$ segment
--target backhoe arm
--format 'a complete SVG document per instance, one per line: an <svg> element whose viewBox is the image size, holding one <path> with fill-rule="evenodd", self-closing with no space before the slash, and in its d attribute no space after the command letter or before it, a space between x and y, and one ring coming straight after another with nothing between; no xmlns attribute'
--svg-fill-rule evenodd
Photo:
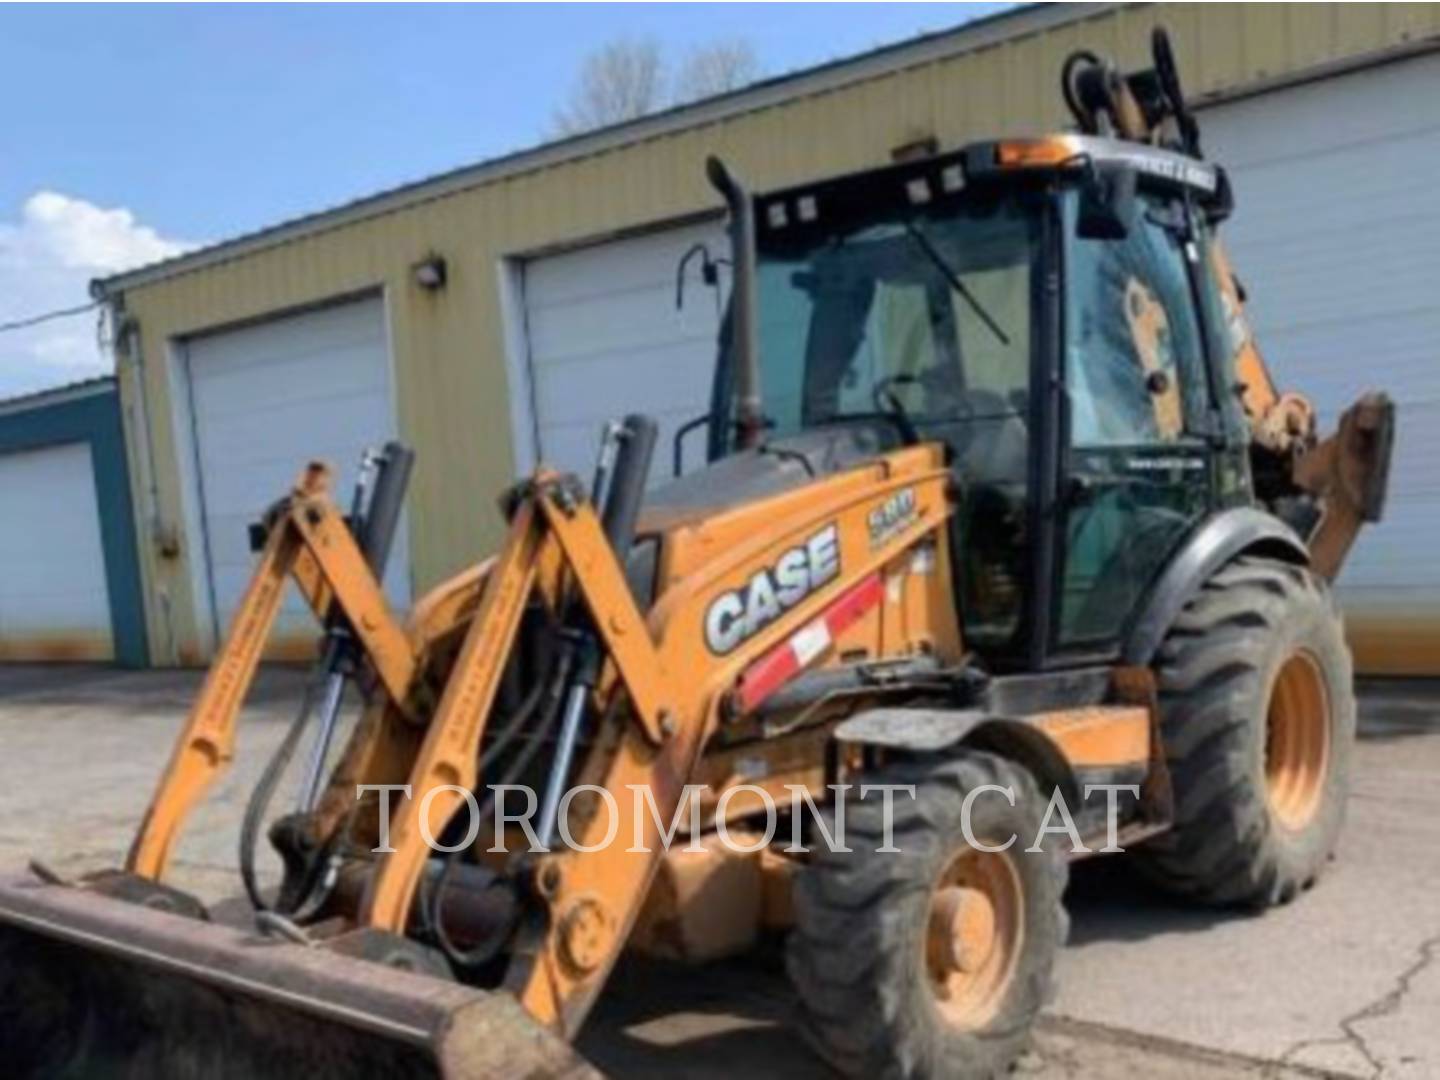
<svg viewBox="0 0 1440 1080"><path fill-rule="evenodd" d="M1211 243L1212 271L1224 303L1230 336L1237 386L1250 428L1259 494L1268 499L1301 493L1313 499L1320 513L1302 524L1315 571L1333 582L1362 526L1382 519L1394 438L1394 404L1384 392L1366 392L1341 415L1335 434L1319 439L1314 405L1302 394L1278 391L1256 343L1244 311L1244 298L1218 237Z"/></svg>
<svg viewBox="0 0 1440 1080"><path fill-rule="evenodd" d="M1280 391L1272 378L1246 319L1243 293L1218 237L1210 242L1210 271L1224 305L1236 393L1240 396L1251 433L1257 493L1273 506L1284 497L1303 494L1313 500L1319 512L1291 522L1302 527L1315 571L1333 582L1362 524L1378 522L1383 511L1394 437L1394 405L1385 393L1365 393L1342 415L1337 432L1322 441L1318 437L1314 405L1304 394ZM1080 130L1090 134L1106 133L1133 142L1168 146L1197 158L1202 158L1198 125L1186 104L1166 31L1157 27L1152 36L1153 67L1127 74L1093 54L1082 50L1069 57L1062 72L1063 95Z"/></svg>

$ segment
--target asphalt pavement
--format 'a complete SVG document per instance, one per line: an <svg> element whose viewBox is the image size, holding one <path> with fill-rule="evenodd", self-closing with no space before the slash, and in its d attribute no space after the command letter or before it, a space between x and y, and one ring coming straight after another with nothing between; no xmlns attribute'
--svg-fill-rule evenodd
<svg viewBox="0 0 1440 1080"><path fill-rule="evenodd" d="M1286 907L1255 916L1197 910L1170 903L1133 878L1123 856L1079 865L1071 888L1072 940L1060 961L1061 988L1018 1075L1042 1078L1189 1078L1315 1076L1424 1079L1440 1073L1440 684L1388 682L1362 686L1360 738L1346 828L1337 858L1316 888ZM126 672L86 667L0 666L0 872L17 872L34 855L64 874L119 864L200 680L195 672ZM581 1041L582 1050L608 1072L621 1077L824 1076L788 1025L793 999L773 950L698 970L635 960L622 964ZM266 671L243 717L237 765L190 824L175 864L174 881L211 901L235 893L239 813L266 757L287 727L301 684L295 671Z"/></svg>

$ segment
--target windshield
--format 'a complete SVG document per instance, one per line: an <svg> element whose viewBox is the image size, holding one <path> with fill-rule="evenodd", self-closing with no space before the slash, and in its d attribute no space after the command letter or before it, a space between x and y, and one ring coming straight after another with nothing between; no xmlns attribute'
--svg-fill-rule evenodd
<svg viewBox="0 0 1440 1080"><path fill-rule="evenodd" d="M1031 351L1032 283L1038 248L1038 202L1016 195L997 201L961 200L939 212L865 223L861 228L759 253L759 338L764 408L774 438L833 422L898 414L926 438L940 438L955 444L953 426L1025 417Z"/></svg>

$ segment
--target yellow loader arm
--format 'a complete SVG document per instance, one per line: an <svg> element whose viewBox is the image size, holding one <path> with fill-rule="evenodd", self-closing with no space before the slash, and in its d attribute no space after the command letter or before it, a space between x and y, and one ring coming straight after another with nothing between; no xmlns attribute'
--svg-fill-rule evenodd
<svg viewBox="0 0 1440 1080"><path fill-rule="evenodd" d="M358 636L371 668L397 711L413 719L416 714L411 695L418 659L409 633L395 621L383 594L339 508L331 501L329 469L313 463L300 477L290 495L273 508L266 523L268 537L220 652L212 665L132 845L125 868L138 877L159 881L165 873L185 818L234 757L236 721L281 606L287 581L293 579L302 596L322 623L337 606Z"/></svg>
<svg viewBox="0 0 1440 1080"><path fill-rule="evenodd" d="M510 997L439 978L386 938L375 939L351 918L335 918L313 932L270 910L258 913L255 928L220 925L195 898L163 882L186 819L233 759L238 716L291 579L322 623L341 616L356 639L371 700L319 804L306 816L306 831L322 853L354 835L373 837L374 805L356 807L356 784L401 785L409 776L451 641L472 623L490 563L465 572L418 604L408 628L396 620L345 516L329 497L330 473L313 464L266 516L264 546L227 636L181 732L122 869L102 871L70 883L36 862L33 877L0 882L0 1023L16 1075L176 1076L176 1068L212 1076L493 1076L591 1078L599 1075ZM95 985L108 991L97 1004Z"/></svg>

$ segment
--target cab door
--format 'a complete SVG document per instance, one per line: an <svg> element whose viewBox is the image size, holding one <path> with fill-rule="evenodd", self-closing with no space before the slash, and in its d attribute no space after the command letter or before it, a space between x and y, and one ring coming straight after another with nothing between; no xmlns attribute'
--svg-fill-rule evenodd
<svg viewBox="0 0 1440 1080"><path fill-rule="evenodd" d="M1054 601L1053 642L1060 652L1111 655L1152 582L1180 542L1213 502L1213 462L1218 436L1218 416L1208 375L1203 321L1198 317L1192 270L1198 256L1183 201L1146 194L1133 201L1125 239L1088 239L1076 235L1074 203L1067 208L1064 323L1061 474L1059 489L1059 587Z"/></svg>

